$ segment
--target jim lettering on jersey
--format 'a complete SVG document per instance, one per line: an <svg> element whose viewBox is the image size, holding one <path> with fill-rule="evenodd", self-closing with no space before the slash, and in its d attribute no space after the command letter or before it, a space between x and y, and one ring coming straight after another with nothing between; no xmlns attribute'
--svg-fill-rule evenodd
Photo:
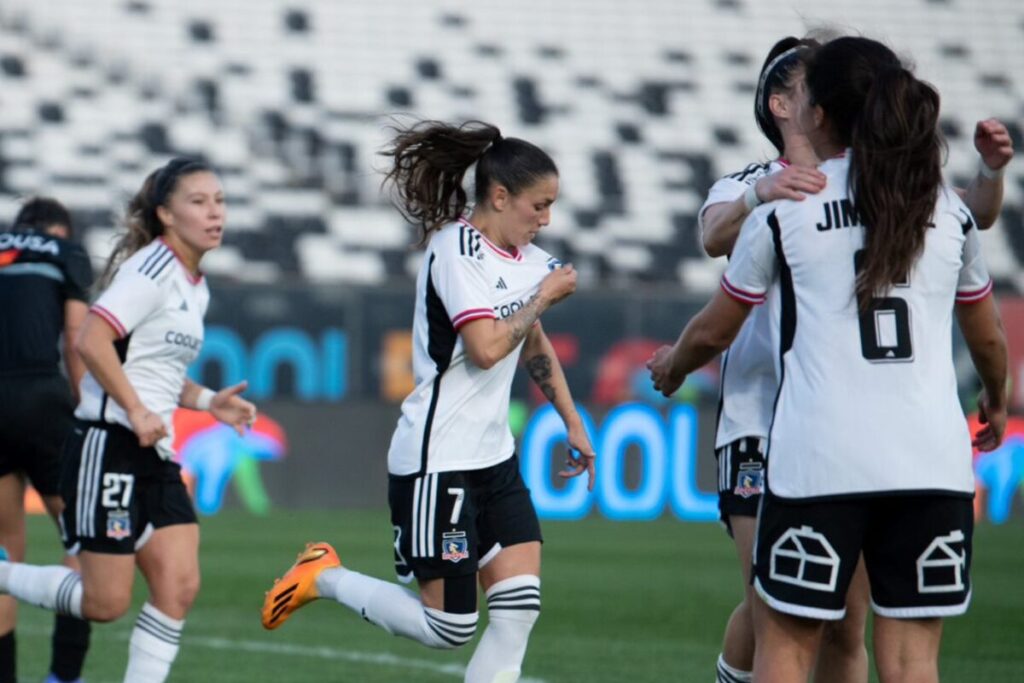
<svg viewBox="0 0 1024 683"><path fill-rule="evenodd" d="M816 224L817 231L822 232L842 228L847 228L861 225L859 217L850 199L844 198L825 202L823 205L824 215L822 220Z"/></svg>

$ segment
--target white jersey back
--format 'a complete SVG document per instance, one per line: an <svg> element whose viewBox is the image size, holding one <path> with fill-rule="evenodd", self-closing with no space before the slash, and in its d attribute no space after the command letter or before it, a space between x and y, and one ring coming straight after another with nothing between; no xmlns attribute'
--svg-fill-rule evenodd
<svg viewBox="0 0 1024 683"><path fill-rule="evenodd" d="M535 294L542 280L559 262L533 244L511 253L498 248L466 221L458 221L436 232L430 240L418 275L413 330L413 368L417 387L402 404L402 413L392 439L388 458L390 474L413 475L445 471L481 469L501 462L514 455L514 442L508 423L511 385L523 344L486 371L475 366L465 352L459 328L470 321L481 319L503 319L515 313Z"/></svg>
<svg viewBox="0 0 1024 683"><path fill-rule="evenodd" d="M768 485L775 496L801 499L885 492L940 491L970 494L974 490L969 432L957 395L952 355L952 316L955 301L978 301L988 295L992 285L981 255L976 226L967 208L951 189L942 189L922 253L905 282L894 286L867 314L859 316L854 294L855 263L863 246L864 231L847 194L848 154L820 165L828 180L825 190L800 202L782 201L759 207L745 222L722 285L752 299L764 295L775 278L779 280L780 314L776 337L781 356L780 385L769 440Z"/></svg>
<svg viewBox="0 0 1024 683"><path fill-rule="evenodd" d="M200 354L204 333L203 319L209 303L209 290L203 277L193 278L166 243L160 237L131 256L120 266L111 283L92 306L91 311L100 316L115 329L120 337L115 343L124 371L143 404L163 419L168 435L156 444L157 452L165 459L173 458L173 417L185 380L188 365ZM123 408L106 393L90 372L81 381L81 401L74 414L80 419L118 423L131 429L131 425Z"/></svg>
<svg viewBox="0 0 1024 683"><path fill-rule="evenodd" d="M753 309L733 343L723 356L720 377L720 399L715 441L715 449L721 448L741 438L749 437L766 438L770 427L777 384L775 361L777 353L772 341L773 308L778 304L770 289L766 300L746 301L740 293L725 291L731 295L749 303L767 303ZM722 177L714 183L698 215L699 228L703 233L703 214L710 205L734 201L761 178L789 166L782 158L762 164L750 164L743 171Z"/></svg>

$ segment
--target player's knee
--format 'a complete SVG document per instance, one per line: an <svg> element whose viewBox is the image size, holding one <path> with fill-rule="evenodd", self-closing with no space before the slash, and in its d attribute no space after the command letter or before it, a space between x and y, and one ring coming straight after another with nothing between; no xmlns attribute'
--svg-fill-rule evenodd
<svg viewBox="0 0 1024 683"><path fill-rule="evenodd" d="M864 635L863 626L850 619L826 622L823 631L822 646L830 649L837 654L850 657L860 655L864 650Z"/></svg>
<svg viewBox="0 0 1024 683"><path fill-rule="evenodd" d="M179 595L179 603L185 612L190 609L198 595L201 583L199 573L187 577L183 580Z"/></svg>
<svg viewBox="0 0 1024 683"><path fill-rule="evenodd" d="M437 649L456 649L470 642L473 638L477 628L479 618L478 611L467 614L452 613L424 607L424 635L422 642L430 647Z"/></svg>
<svg viewBox="0 0 1024 683"><path fill-rule="evenodd" d="M539 577L532 575L519 575L497 582L486 591L487 598L489 621L501 629L508 626L528 634L539 617L541 605Z"/></svg>
<svg viewBox="0 0 1024 683"><path fill-rule="evenodd" d="M87 594L83 596L82 609L82 617L87 620L102 623L107 623L115 621L122 617L129 609L131 602L131 593L113 593L104 596L100 599L93 598Z"/></svg>
<svg viewBox="0 0 1024 683"><path fill-rule="evenodd" d="M166 591L166 598L161 602L167 602L167 614L185 614L190 610L198 595L200 587L200 576L197 572L180 575L171 585L170 590Z"/></svg>
<svg viewBox="0 0 1024 683"><path fill-rule="evenodd" d="M475 574L444 578L443 610L424 607L425 641L429 646L439 649L454 649L462 646L471 641L475 634L479 619L476 605L477 595L476 578Z"/></svg>

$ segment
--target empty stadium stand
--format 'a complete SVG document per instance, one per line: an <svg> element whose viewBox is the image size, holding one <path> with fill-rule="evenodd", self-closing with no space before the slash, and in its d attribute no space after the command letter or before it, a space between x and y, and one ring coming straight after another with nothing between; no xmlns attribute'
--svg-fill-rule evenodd
<svg viewBox="0 0 1024 683"><path fill-rule="evenodd" d="M288 278L370 285L411 276L417 261L413 234L380 191L381 150L391 125L415 117L488 120L549 150L561 166L563 194L541 244L579 267L584 283L621 286L649 283L704 291L714 287L723 264L703 256L696 231L696 212L714 178L770 156L771 148L753 124L751 96L764 54L776 38L819 26L881 38L914 59L919 75L936 84L944 96L943 126L950 143L948 177L959 185L968 182L978 164L971 140L975 120L995 115L1010 125L1019 153L1024 152L1024 5L1017 0L927 0L795 1L789 9L753 0L536 0L463 2L456 0L350 2L319 0L5 0L0 7L0 221L14 214L19 197L35 193L54 195L70 204L97 259L108 251L119 208L149 170L176 152L204 156L220 170L229 195L229 230L225 246L203 262L213 275L266 283ZM984 235L990 267L1002 287L1024 292L1024 164L1018 159L1007 174L1006 205L999 225Z"/></svg>

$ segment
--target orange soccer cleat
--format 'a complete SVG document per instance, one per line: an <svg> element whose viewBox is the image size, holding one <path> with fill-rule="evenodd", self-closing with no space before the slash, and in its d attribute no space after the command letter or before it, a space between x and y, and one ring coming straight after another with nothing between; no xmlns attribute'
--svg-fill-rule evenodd
<svg viewBox="0 0 1024 683"><path fill-rule="evenodd" d="M298 556L297 560L281 579L277 580L266 594L262 610L262 624L265 629L272 630L278 628L296 610L311 601L319 597L316 588L316 579L324 569L341 566L340 559L332 546L325 542L307 543L304 550Z"/></svg>

